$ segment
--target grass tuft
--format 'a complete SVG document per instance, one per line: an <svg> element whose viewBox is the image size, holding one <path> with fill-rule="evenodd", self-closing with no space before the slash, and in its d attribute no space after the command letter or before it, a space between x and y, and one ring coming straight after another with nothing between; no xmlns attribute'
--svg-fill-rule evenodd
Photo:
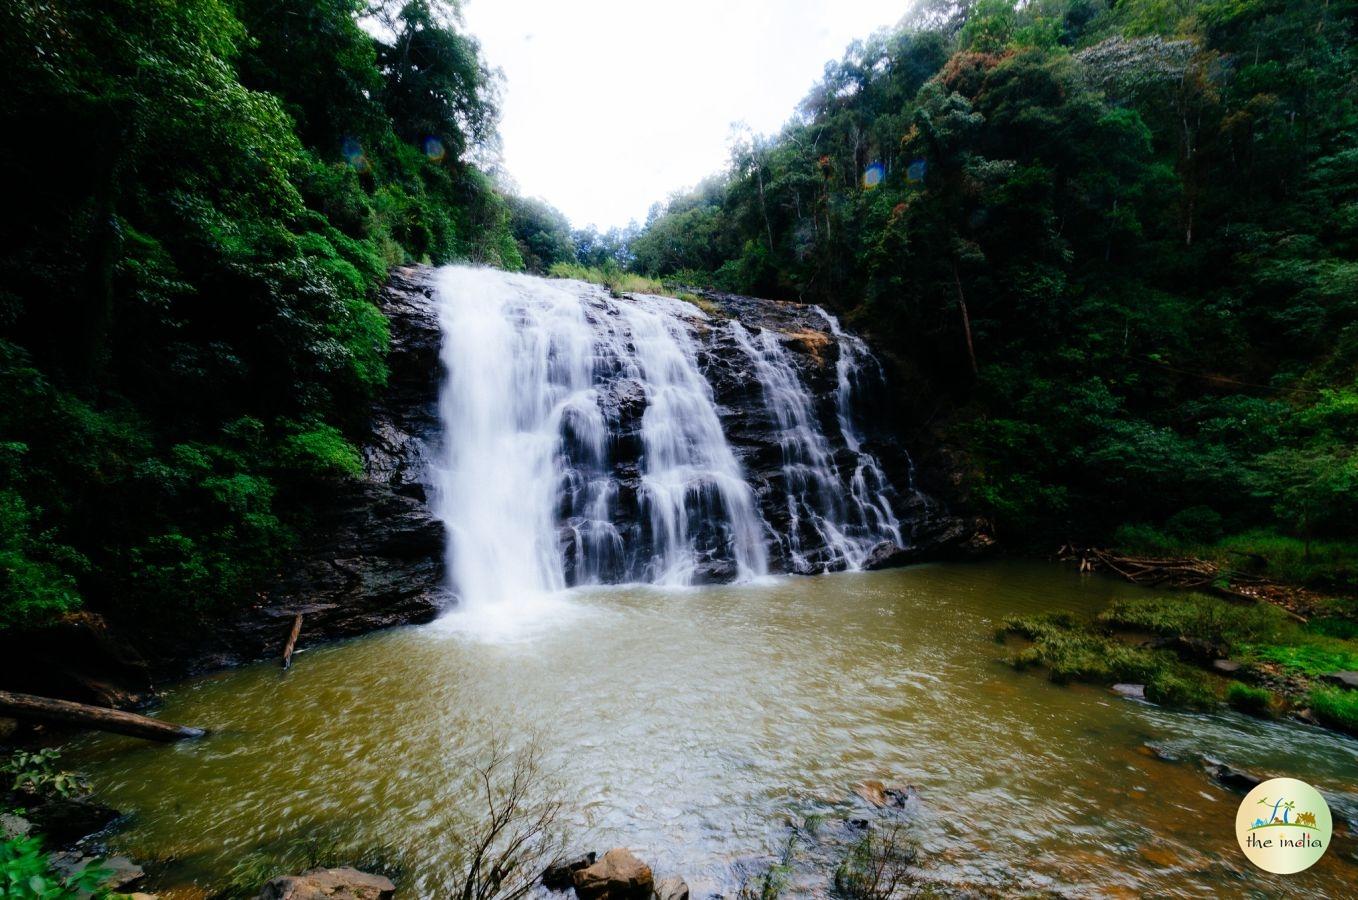
<svg viewBox="0 0 1358 900"><path fill-rule="evenodd" d="M1311 711L1320 722L1334 728L1358 735L1358 692L1338 688L1318 687L1312 690L1309 697Z"/></svg>

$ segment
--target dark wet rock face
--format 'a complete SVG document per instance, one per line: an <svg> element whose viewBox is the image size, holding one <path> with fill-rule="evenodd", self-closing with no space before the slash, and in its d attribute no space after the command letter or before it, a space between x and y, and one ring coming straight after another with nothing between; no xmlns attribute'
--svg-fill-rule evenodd
<svg viewBox="0 0 1358 900"><path fill-rule="evenodd" d="M433 270L423 266L396 270L377 301L391 325L388 386L372 411L368 436L361 446L365 470L361 479L338 479L314 486L314 518L303 535L303 544L256 605L222 619L169 633L141 634L142 654L153 674L166 678L280 655L297 612L304 614L297 649L393 626L431 621L449 602L444 587L444 529L428 504L426 470L438 429L437 401L442 369L439 358L441 334L434 298Z"/></svg>
<svg viewBox="0 0 1358 900"><path fill-rule="evenodd" d="M268 593L268 602L237 623L237 654L248 659L279 653L296 611L304 614L299 649L324 640L356 635L392 626L430 621L450 602L444 589L444 528L429 506L427 468L438 433L437 398L442 369L440 362L441 331L434 299L433 270L423 267L396 269L378 301L390 324L389 386L373 410L369 437L362 447L365 471L361 480L337 482L308 534L307 545Z"/></svg>

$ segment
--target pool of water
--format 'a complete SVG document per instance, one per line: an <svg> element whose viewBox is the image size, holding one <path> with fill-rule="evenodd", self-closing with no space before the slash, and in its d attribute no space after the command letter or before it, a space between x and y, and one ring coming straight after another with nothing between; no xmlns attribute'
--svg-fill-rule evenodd
<svg viewBox="0 0 1358 900"><path fill-rule="evenodd" d="M1232 822L1241 797L1212 783L1197 760L1203 753L1243 769L1310 780L1330 798L1338 831L1351 831L1358 802L1358 742L1318 729L1227 714L1186 714L1118 698L1097 687L1060 687L1007 666L993 630L1006 614L1062 610L1090 613L1139 588L1045 564L1002 562L775 580L765 584L674 590L629 587L574 591L529 632L489 639L455 619L305 651L286 674L266 663L188 681L167 693L161 716L213 730L205 740L161 747L109 736L91 739L74 754L104 801L134 814L113 843L136 857L162 860L158 886L210 885L248 853L321 829L339 827L356 840L404 848L410 862L402 896L441 897L452 881L448 842L476 808L466 777L494 740L517 744L537 734L567 808L572 846L587 850L628 845L660 874L683 874L699 897L732 890L750 862L785 844L787 823L813 813L834 820L874 815L851 791L863 779L915 785L922 799L911 825L925 875L942 883L1010 893L1031 889L1073 896L1274 896L1284 893L1339 897L1358 894L1358 845L1339 833L1324 860L1304 874L1272 877L1251 868L1237 847ZM808 876L797 889L815 894L818 881Z"/></svg>

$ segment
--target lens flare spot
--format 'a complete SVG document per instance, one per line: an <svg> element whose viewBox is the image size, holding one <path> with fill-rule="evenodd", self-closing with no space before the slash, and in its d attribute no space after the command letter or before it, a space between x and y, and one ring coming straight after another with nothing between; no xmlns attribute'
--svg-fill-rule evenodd
<svg viewBox="0 0 1358 900"><path fill-rule="evenodd" d="M909 183L917 183L923 181L925 177L927 166L926 159L914 159L908 166L906 176Z"/></svg>
<svg viewBox="0 0 1358 900"><path fill-rule="evenodd" d="M341 153L345 159L351 163L364 155L361 144L355 138L345 138L341 145Z"/></svg>
<svg viewBox="0 0 1358 900"><path fill-rule="evenodd" d="M429 136L424 139L423 144L423 149L426 156L432 161L437 163L443 161L446 156L446 149L443 143L437 137Z"/></svg>
<svg viewBox="0 0 1358 900"><path fill-rule="evenodd" d="M864 189L871 190L878 186L884 180L885 174L884 166L879 162L873 162L865 169L862 180Z"/></svg>

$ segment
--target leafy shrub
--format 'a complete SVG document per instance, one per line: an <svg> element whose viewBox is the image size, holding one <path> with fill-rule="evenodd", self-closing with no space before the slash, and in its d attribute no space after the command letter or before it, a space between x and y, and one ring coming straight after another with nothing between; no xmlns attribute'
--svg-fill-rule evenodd
<svg viewBox="0 0 1358 900"><path fill-rule="evenodd" d="M834 884L839 893L850 900L893 900L912 895L915 880L912 870L919 854L903 823L892 823L881 830L873 829L851 847L836 869L834 876Z"/></svg>
<svg viewBox="0 0 1358 900"><path fill-rule="evenodd" d="M1358 735L1358 692L1337 688L1319 687L1312 690L1310 694L1310 709L1318 720L1327 725Z"/></svg>
<svg viewBox="0 0 1358 900"><path fill-rule="evenodd" d="M1166 534L1183 543L1212 543L1219 539L1223 532L1223 517L1209 506L1195 506L1177 512L1167 519L1164 528Z"/></svg>
<svg viewBox="0 0 1358 900"><path fill-rule="evenodd" d="M57 764L61 753L52 747L36 751L15 750L0 766L0 772L13 778L9 789L17 793L40 797L55 796L64 798L82 795L88 791L88 786L80 775L60 769Z"/></svg>
<svg viewBox="0 0 1358 900"><path fill-rule="evenodd" d="M1155 556L1172 556L1181 549L1180 543L1168 535L1148 525L1140 524L1130 524L1118 527L1111 538L1114 546L1127 552Z"/></svg>
<svg viewBox="0 0 1358 900"><path fill-rule="evenodd" d="M90 897L103 898L111 895L100 885L110 871L95 864L89 865L69 877L62 877L54 871L38 837L18 837L0 840L0 896L21 900L80 900Z"/></svg>
<svg viewBox="0 0 1358 900"><path fill-rule="evenodd" d="M363 474L363 459L357 448L351 443L334 427L323 423L313 423L290 435L284 443L284 460L300 470L319 476L344 476L357 477Z"/></svg>
<svg viewBox="0 0 1358 900"><path fill-rule="evenodd" d="M1259 687L1248 685L1238 681L1232 681L1228 686L1226 692L1226 701L1233 709L1252 715L1263 715L1269 712L1271 700L1271 694L1265 689Z"/></svg>

